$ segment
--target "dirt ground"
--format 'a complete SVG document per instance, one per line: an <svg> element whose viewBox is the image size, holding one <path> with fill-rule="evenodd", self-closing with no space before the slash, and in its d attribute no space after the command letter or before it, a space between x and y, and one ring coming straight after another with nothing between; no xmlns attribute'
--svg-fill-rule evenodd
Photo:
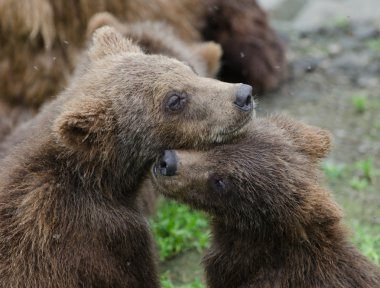
<svg viewBox="0 0 380 288"><path fill-rule="evenodd" d="M323 165L326 175L326 181L334 197L343 208L346 216L345 220L355 236L356 228L365 227L376 237L380 237L380 94L380 34L376 27L367 23L350 23L343 18L325 28L321 28L307 33L285 31L288 45L289 71L289 78L278 91L258 97L258 115L263 116L275 113L284 113L311 124L330 130L334 136L334 147L332 153ZM162 264L163 270L169 270L175 284L187 283L195 277L201 277L200 252L190 251Z"/></svg>

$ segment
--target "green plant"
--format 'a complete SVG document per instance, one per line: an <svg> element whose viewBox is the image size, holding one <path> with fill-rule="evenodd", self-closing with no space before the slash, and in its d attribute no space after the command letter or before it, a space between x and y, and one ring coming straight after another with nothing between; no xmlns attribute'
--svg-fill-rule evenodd
<svg viewBox="0 0 380 288"><path fill-rule="evenodd" d="M360 94L356 94L352 96L352 103L354 107L356 112L358 113L362 113L366 111L368 107L368 99L366 95Z"/></svg>
<svg viewBox="0 0 380 288"><path fill-rule="evenodd" d="M365 159L367 160L357 161L355 165L356 167L362 175L361 176L366 180L369 182L371 182L373 178L374 174L374 169L373 160L371 159Z"/></svg>
<svg viewBox="0 0 380 288"><path fill-rule="evenodd" d="M324 172L328 179L332 180L340 178L342 178L343 175L346 169L346 165L341 163L335 163L331 161L326 161L322 163L322 168Z"/></svg>
<svg viewBox="0 0 380 288"><path fill-rule="evenodd" d="M333 26L334 26L341 29L347 29L350 25L349 18L346 16L339 16L335 18L333 22Z"/></svg>
<svg viewBox="0 0 380 288"><path fill-rule="evenodd" d="M153 232L158 245L159 255L162 261L189 249L194 248L201 250L207 246L209 237L208 228L208 223L205 216L199 212L193 211L188 207L172 201L163 200L160 204L157 215L151 222Z"/></svg>
<svg viewBox="0 0 380 288"><path fill-rule="evenodd" d="M165 273L161 275L160 280L162 288L205 288L205 286L197 277L192 283L178 286L179 285L174 285L170 279L167 273Z"/></svg>
<svg viewBox="0 0 380 288"><path fill-rule="evenodd" d="M380 225L374 228L364 225L360 224L356 222L351 223L354 233L353 237L353 241L358 247L361 252L370 259L379 265L380 265Z"/></svg>
<svg viewBox="0 0 380 288"><path fill-rule="evenodd" d="M377 120L375 124L375 127L380 130L380 120Z"/></svg>
<svg viewBox="0 0 380 288"><path fill-rule="evenodd" d="M372 39L367 42L367 44L368 48L375 51L380 52L380 37L374 39Z"/></svg>
<svg viewBox="0 0 380 288"><path fill-rule="evenodd" d="M354 177L349 183L352 188L358 191L364 190L368 185L368 181L365 179L361 179L357 177Z"/></svg>

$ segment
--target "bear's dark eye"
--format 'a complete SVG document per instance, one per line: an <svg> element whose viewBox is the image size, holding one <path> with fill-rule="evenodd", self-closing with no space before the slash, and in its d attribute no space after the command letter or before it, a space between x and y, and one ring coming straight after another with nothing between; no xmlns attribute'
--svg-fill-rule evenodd
<svg viewBox="0 0 380 288"><path fill-rule="evenodd" d="M165 106L165 110L169 112L173 112L177 113L182 111L185 107L188 99L188 95L185 93L184 92L182 93L174 92L176 93L171 93L167 96Z"/></svg>
<svg viewBox="0 0 380 288"><path fill-rule="evenodd" d="M212 189L217 192L223 192L227 190L227 182L224 178L214 175L210 177L209 182Z"/></svg>

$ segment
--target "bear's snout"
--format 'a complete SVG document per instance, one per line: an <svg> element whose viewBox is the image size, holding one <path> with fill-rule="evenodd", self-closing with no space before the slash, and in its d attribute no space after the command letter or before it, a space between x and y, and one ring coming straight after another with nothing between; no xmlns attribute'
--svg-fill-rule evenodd
<svg viewBox="0 0 380 288"><path fill-rule="evenodd" d="M158 159L156 163L156 168L160 173L163 176L173 176L176 174L177 168L177 158L175 152L172 150L165 150L162 156L158 158Z"/></svg>
<svg viewBox="0 0 380 288"><path fill-rule="evenodd" d="M236 93L236 99L234 103L240 110L245 111L252 111L254 107L254 103L252 95L252 86L244 84L241 84Z"/></svg>

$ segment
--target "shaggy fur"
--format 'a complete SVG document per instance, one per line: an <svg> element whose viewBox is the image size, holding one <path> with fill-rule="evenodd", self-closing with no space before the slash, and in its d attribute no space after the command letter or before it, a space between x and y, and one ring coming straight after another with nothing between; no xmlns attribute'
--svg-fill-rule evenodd
<svg viewBox="0 0 380 288"><path fill-rule="evenodd" d="M34 113L33 109L28 108L24 107L12 107L8 104L0 100L0 145L9 134L20 124L25 122L33 117ZM0 155L1 153L1 147L0 149Z"/></svg>
<svg viewBox="0 0 380 288"><path fill-rule="evenodd" d="M119 22L111 13L103 12L94 15L89 22L86 35L91 36L93 32L98 28L107 25L115 28L126 37L131 39L137 43L147 54L159 54L169 56L175 58L184 62L190 66L201 76L215 77L219 70L220 60L222 53L221 46L213 42L198 43L190 45L186 43L177 35L172 27L162 22L136 22L129 24Z"/></svg>
<svg viewBox="0 0 380 288"><path fill-rule="evenodd" d="M173 28L182 40L190 45L206 40L214 39L223 45L225 64L222 68L222 76L235 74L244 76L243 78L235 77L238 83L246 79L260 89L273 88L282 77L282 73L276 73L277 66L281 71L284 61L282 52L278 52L280 48L279 42L267 24L267 19L254 0L245 0L239 4L232 4L225 0L183 0L179 1L161 0L85 0L81 1L71 0L3 0L0 4L0 43L7 43L1 47L0 60L0 98L11 103L37 107L65 87L81 52L84 46L87 23L94 14L106 11L112 14L120 21L130 23L143 20L162 21ZM217 11L228 11L228 18L219 17ZM242 51L248 61L237 61L236 57L240 57ZM235 42L227 42L222 35L231 38ZM233 29L228 26L233 24Z"/></svg>
<svg viewBox="0 0 380 288"><path fill-rule="evenodd" d="M270 28L266 13L259 7L256 1L250 0L231 1L229 0L209 0L209 6L212 8L207 9L207 22L203 29L204 39L211 40L221 44L224 52L222 69L220 75L220 79L229 82L238 82L249 83L254 86L256 92L260 93L276 88L286 75L286 64L283 45L274 31Z"/></svg>
<svg viewBox="0 0 380 288"><path fill-rule="evenodd" d="M233 103L238 85L225 83L212 79L199 77L188 66L177 60L157 55L147 55L111 27L104 27L95 32L93 44L86 59L77 71L69 87L51 103L47 104L37 116L19 128L24 131L16 146L0 164L0 287L150 287L158 287L158 279L148 224L139 208L138 189L144 175L156 156L166 147L200 147L229 140L245 131L240 123L245 123L252 117L252 113L240 111ZM188 95L181 103L182 110L169 111L168 105L173 94Z"/></svg>
<svg viewBox="0 0 380 288"><path fill-rule="evenodd" d="M340 209L320 183L319 162L330 150L330 135L326 131L282 117L255 120L248 137L234 144L216 147L208 152L176 151L178 165L176 175L169 177L162 176L155 168L153 176L156 187L167 196L207 212L211 216L212 234L212 243L204 258L208 288L252 287L263 288L276 287L289 288L293 287L370 288L380 287L380 269L365 258L349 241L342 223L342 217Z"/></svg>

